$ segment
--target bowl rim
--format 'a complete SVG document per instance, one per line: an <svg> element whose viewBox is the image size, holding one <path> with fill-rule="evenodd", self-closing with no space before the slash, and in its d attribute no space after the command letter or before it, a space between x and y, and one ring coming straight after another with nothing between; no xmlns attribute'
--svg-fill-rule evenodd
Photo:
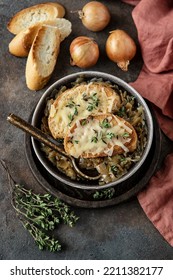
<svg viewBox="0 0 173 280"><path fill-rule="evenodd" d="M145 148L142 156L140 160L124 175L116 181L104 184L104 185L82 183L81 181L73 180L69 178L64 174L58 170L54 171L55 166L48 166L46 157L43 157L41 150L37 148L38 141L31 137L31 141L33 149L37 157L46 170L55 178L65 184L72 187L88 190L99 190L115 186L125 181L131 177L142 165L147 157L151 147L153 139L153 121L151 113L149 108L146 102L139 92L137 91L130 85L119 77L104 72L96 71L83 71L79 72L73 73L63 77L55 82L48 88L46 90L41 97L37 103L32 116L31 123L32 125L37 126L38 117L40 109L45 101L55 88L57 88L65 84L69 83L73 81L77 78L82 75L85 79L98 78L102 78L105 80L110 81L122 87L137 98L137 100L144 108L145 112L145 116L148 128L148 135L147 144ZM90 182L89 180L84 182Z"/></svg>

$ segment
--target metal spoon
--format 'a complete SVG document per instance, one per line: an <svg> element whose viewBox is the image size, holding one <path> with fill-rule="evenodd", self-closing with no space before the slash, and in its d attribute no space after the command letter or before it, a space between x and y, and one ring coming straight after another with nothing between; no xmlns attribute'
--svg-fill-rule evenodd
<svg viewBox="0 0 173 280"><path fill-rule="evenodd" d="M69 155L58 146L58 142L56 145L55 143L55 139L54 139L50 136L46 134L37 128L33 126L24 120L17 116L11 113L7 118L7 119L10 123L24 131L29 134L34 138L46 145L48 146L62 155L70 160L77 174L81 177L88 180L98 180L100 177L100 175L94 176L89 176L82 172L78 167L76 163L75 158Z"/></svg>

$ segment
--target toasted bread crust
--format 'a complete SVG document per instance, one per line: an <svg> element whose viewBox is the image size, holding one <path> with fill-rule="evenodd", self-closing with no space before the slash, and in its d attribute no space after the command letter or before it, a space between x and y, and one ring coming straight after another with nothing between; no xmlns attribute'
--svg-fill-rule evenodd
<svg viewBox="0 0 173 280"><path fill-rule="evenodd" d="M47 26L42 25L39 29L31 48L28 57L26 67L26 82L29 89L34 90L39 90L43 88L50 78L51 75L54 69L57 59L59 51L60 45L60 33L57 27L50 26L45 25ZM49 49L49 53L47 55L47 49ZM47 33L49 36L49 38L47 38ZM51 48L52 52L50 53Z"/></svg>
<svg viewBox="0 0 173 280"><path fill-rule="evenodd" d="M101 114L99 115L89 116L89 117L85 119L81 119L78 123L76 121L73 125L68 131L64 139L64 147L66 152L74 157L79 158L77 157L86 158L93 158L111 156L118 154L122 154L128 151L128 152L132 152L136 149L137 145L137 135L135 130L131 124L118 116L116 116L112 114ZM88 150L82 151L83 147L89 144L81 142L81 151L80 149L80 145L81 137L80 133L85 134L85 130L81 132L81 128L85 129L81 122L85 121L90 122L91 126L91 130L90 131L94 130L93 120L98 122L99 124L103 122L106 118L112 126L118 126L120 125L120 129L122 129L121 127L125 127L124 132L127 133L127 132L130 128L131 132L130 134L128 131L129 134L128 141L124 141L123 148L118 144L118 145L115 143L120 142L118 140L114 142L105 138L105 143L101 146L103 146L100 150L100 152L98 152L98 146L101 142L97 142L92 144L92 152L90 152L89 148ZM92 138L88 140L88 133L86 133L86 140L92 142ZM79 133L79 135L75 133L76 129ZM79 139L79 141L75 142L75 139ZM119 135L119 139L121 138L121 142L123 140ZM79 149L81 152L81 154L79 154ZM106 131L110 131L109 129ZM105 130L104 133L106 133Z"/></svg>
<svg viewBox="0 0 173 280"><path fill-rule="evenodd" d="M25 30L23 30L16 35L12 40L9 45L9 52L14 55L20 57L27 57L29 53L31 47L37 33L41 25L40 23L30 27Z"/></svg>
<svg viewBox="0 0 173 280"><path fill-rule="evenodd" d="M24 9L15 14L8 23L7 28L11 33L16 34L35 24L35 23L42 22L42 23L48 20L52 20L55 19L63 14L61 10L59 13L59 9L57 6L58 4L53 5L52 1L51 3L47 4L46 3L42 4L35 5ZM62 6L62 10L63 8L65 14L65 10Z"/></svg>
<svg viewBox="0 0 173 280"><path fill-rule="evenodd" d="M12 40L9 45L9 52L14 55L20 57L27 57L28 55L33 42L38 31L43 24L43 23L37 23L18 33ZM71 22L63 18L56 18L58 19L51 20L44 22L44 26L45 25L50 25L55 26L59 29L60 33L60 41L62 42L71 32L72 31L71 26Z"/></svg>
<svg viewBox="0 0 173 280"><path fill-rule="evenodd" d="M81 84L74 87L70 89L68 89L58 96L52 105L50 111L48 119L48 123L50 131L54 138L64 138L66 134L67 130L73 123L77 119L87 116L91 113L87 107L94 102L90 98L88 102L83 101L83 94L87 92L91 95L95 92L97 92L96 98L102 102L92 110L92 114L105 113L110 113L115 112L119 109L120 103L120 98L116 91L109 86L104 83L98 82L93 82L88 84ZM69 102L75 102L78 113L73 115L73 119L70 123L68 118L70 114L73 114L74 107L70 110L69 108L67 109Z"/></svg>
<svg viewBox="0 0 173 280"><path fill-rule="evenodd" d="M58 18L63 18L65 15L65 11L66 13L64 6L61 4L53 2L46 2L45 4L51 5L57 8L58 12Z"/></svg>

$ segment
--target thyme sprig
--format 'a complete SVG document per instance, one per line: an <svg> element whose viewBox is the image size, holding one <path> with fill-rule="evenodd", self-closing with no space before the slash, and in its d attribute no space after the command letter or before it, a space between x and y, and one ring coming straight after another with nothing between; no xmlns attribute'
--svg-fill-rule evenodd
<svg viewBox="0 0 173 280"><path fill-rule="evenodd" d="M69 226L69 227L73 227L78 219L78 217L70 210L69 206L57 198L49 194L37 194L21 185L16 183L13 179L10 174L7 166L4 161L1 160L1 165L3 166L7 173L9 181L11 197L11 203L16 212L17 215L20 220L25 228L27 229L34 239L36 243L41 250L45 249L53 252L61 250L61 245L50 233L56 228L58 224L65 224Z"/></svg>

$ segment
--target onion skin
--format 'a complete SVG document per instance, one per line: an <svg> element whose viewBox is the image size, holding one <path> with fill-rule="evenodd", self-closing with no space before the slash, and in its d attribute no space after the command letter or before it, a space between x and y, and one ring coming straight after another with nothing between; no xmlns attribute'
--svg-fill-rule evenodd
<svg viewBox="0 0 173 280"><path fill-rule="evenodd" d="M83 7L82 11L79 11L79 16L82 21L83 25L89 30L95 32L97 32L103 30L109 23L111 18L110 13L107 7L101 3L97 1L92 1L88 3Z"/></svg>
<svg viewBox="0 0 173 280"><path fill-rule="evenodd" d="M84 36L81 36L77 37L71 42L70 47L70 52L71 58L70 63L73 67L75 65L81 68L88 68L93 66L97 63L99 56L99 48L97 43L91 38Z"/></svg>
<svg viewBox="0 0 173 280"><path fill-rule="evenodd" d="M122 69L124 71L128 71L128 66L131 60L132 60L136 53L136 45L134 41L125 31L116 29L118 30L113 30L110 34L106 42L106 52L109 59L116 63L117 63L118 67Z"/></svg>

